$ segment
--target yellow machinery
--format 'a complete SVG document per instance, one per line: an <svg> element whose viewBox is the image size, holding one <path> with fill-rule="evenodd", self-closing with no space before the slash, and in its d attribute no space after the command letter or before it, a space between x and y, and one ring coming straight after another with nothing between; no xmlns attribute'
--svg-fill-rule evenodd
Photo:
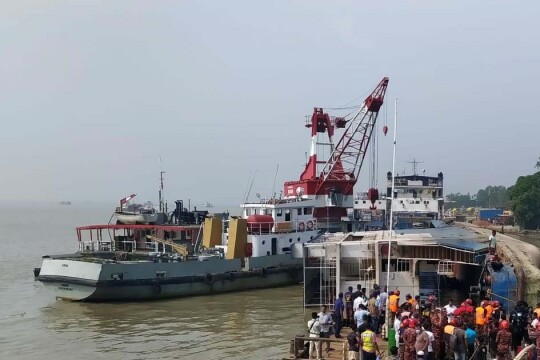
<svg viewBox="0 0 540 360"><path fill-rule="evenodd" d="M174 243L173 241L169 240L162 239L151 235L147 235L146 237L147 239L161 244L170 246L175 252L185 257L187 257L189 254L188 248L184 245Z"/></svg>

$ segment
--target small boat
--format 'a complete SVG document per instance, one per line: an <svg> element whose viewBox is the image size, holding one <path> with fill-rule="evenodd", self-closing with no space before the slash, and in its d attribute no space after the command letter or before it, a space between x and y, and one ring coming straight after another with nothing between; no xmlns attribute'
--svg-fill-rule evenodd
<svg viewBox="0 0 540 360"><path fill-rule="evenodd" d="M69 201L60 201L60 203L58 204L63 205L69 205L73 204Z"/></svg>
<svg viewBox="0 0 540 360"><path fill-rule="evenodd" d="M133 194L129 196L120 200L120 206L116 208L115 215L119 224L151 224L155 223L158 219L158 213L152 203L149 201L143 204L129 203L130 200L134 198L137 194Z"/></svg>

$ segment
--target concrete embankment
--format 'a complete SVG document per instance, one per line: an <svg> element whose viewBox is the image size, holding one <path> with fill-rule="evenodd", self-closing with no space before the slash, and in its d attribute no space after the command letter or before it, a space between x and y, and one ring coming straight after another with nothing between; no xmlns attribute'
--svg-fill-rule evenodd
<svg viewBox="0 0 540 360"><path fill-rule="evenodd" d="M518 278L518 289L520 296L530 304L535 304L540 300L540 249L536 246L516 238L511 235L504 234L497 232L497 252L504 262L511 263L515 269L515 272ZM480 236L485 238L487 243L491 231L490 229L482 228L472 224L462 223L457 224L477 233Z"/></svg>

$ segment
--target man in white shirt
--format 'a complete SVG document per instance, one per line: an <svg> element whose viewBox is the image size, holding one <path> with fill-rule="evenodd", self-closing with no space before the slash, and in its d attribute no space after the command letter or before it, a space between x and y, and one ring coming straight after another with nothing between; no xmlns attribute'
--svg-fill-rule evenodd
<svg viewBox="0 0 540 360"><path fill-rule="evenodd" d="M492 230L492 234L489 237L489 245L488 243L489 253L492 254L496 254L496 241L497 243L496 236L496 230Z"/></svg>
<svg viewBox="0 0 540 360"><path fill-rule="evenodd" d="M364 305L360 304L358 308L358 310L356 310L354 314L354 318L356 323L356 329L361 326L364 322L364 316L368 316L369 314L369 312Z"/></svg>
<svg viewBox="0 0 540 360"><path fill-rule="evenodd" d="M330 328L333 322L331 314L327 311L327 307L322 305L321 310L322 311L318 314L318 318L321 328L320 338L329 338L330 336ZM330 347L330 342L326 342L327 346L326 348L328 353Z"/></svg>
<svg viewBox="0 0 540 360"><path fill-rule="evenodd" d="M448 318L449 321L453 319L454 317L453 312L457 309L455 305L453 305L453 301L451 298L448 302L448 304L444 306L444 308L446 311Z"/></svg>
<svg viewBox="0 0 540 360"><path fill-rule="evenodd" d="M307 325L308 327L309 337L319 337L321 332L321 327L318 319L318 315L316 312L312 312L312 319L308 321ZM309 352L309 358L311 359L316 350L317 359L322 359L321 348L320 341L310 341Z"/></svg>
<svg viewBox="0 0 540 360"><path fill-rule="evenodd" d="M361 294L353 300L353 308L355 311L358 310L360 304L361 304L367 307L368 301L364 296L365 295Z"/></svg>
<svg viewBox="0 0 540 360"><path fill-rule="evenodd" d="M425 328L425 333L427 334L429 339L428 350L428 355L427 359L434 359L433 348L433 343L435 340L433 333L430 331L431 329L430 325L426 330Z"/></svg>

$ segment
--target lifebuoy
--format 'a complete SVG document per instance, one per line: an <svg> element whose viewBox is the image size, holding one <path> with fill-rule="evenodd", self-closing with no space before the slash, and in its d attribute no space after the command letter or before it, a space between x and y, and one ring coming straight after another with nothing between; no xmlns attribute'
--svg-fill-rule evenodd
<svg viewBox="0 0 540 360"><path fill-rule="evenodd" d="M312 230L314 226L314 224L312 220L309 220L307 223L307 228L308 230Z"/></svg>
<svg viewBox="0 0 540 360"><path fill-rule="evenodd" d="M297 227L298 231L303 231L305 230L305 226L304 222L299 222Z"/></svg>
<svg viewBox="0 0 540 360"><path fill-rule="evenodd" d="M162 289L161 290L161 285L157 284L154 284L152 290L155 295L156 295L160 294Z"/></svg>

